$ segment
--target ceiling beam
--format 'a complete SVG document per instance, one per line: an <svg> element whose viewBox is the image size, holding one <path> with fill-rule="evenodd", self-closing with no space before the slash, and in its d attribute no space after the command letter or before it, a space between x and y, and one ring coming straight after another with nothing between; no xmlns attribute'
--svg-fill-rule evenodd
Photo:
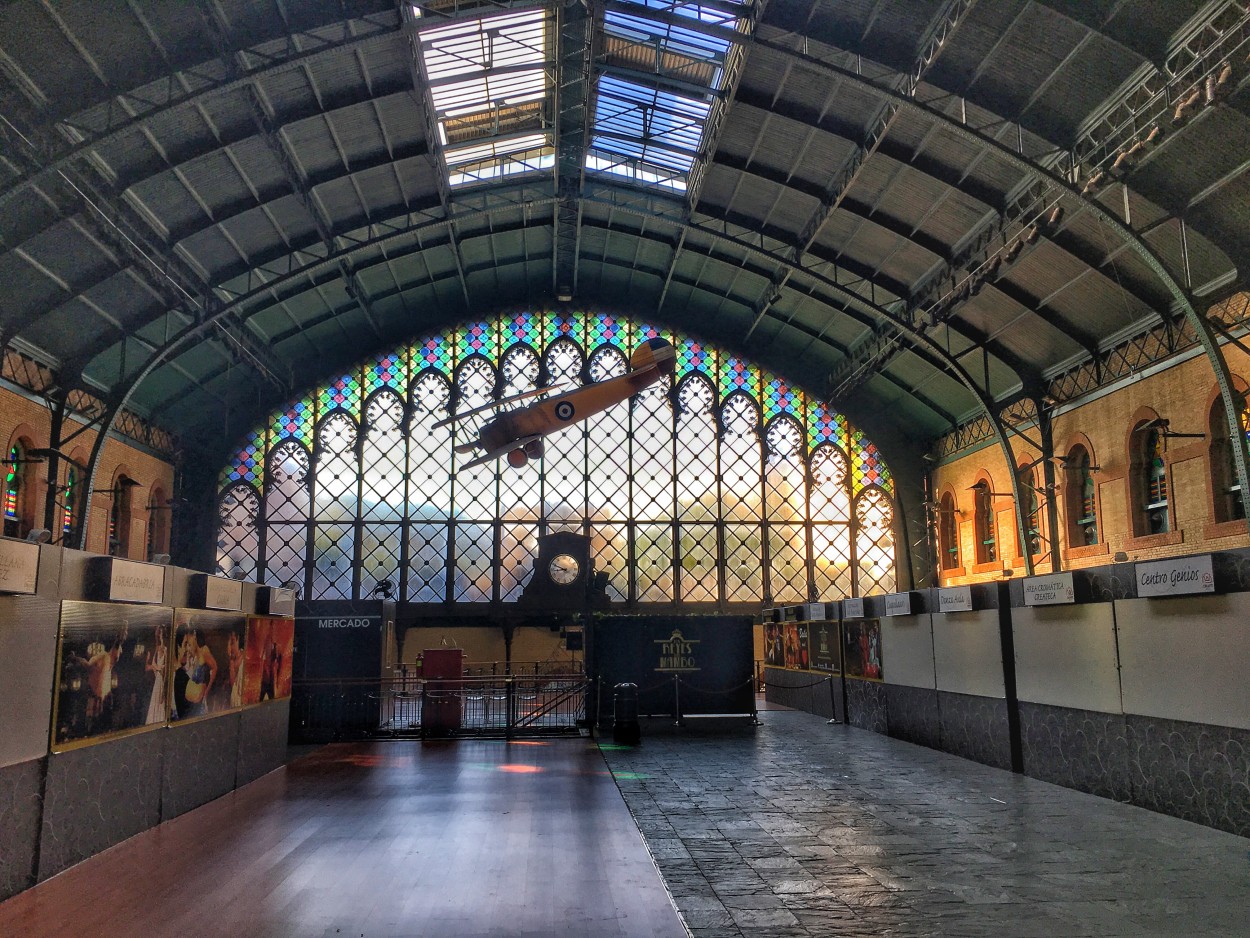
<svg viewBox="0 0 1250 938"><path fill-rule="evenodd" d="M848 158L825 186L818 209L808 218L791 247L791 259L799 261L815 242L825 226L859 178L864 166L888 134L901 109L894 101L887 99L868 123L868 127ZM922 35L916 57L909 72L902 76L898 90L902 97L913 98L921 81L944 48L948 39L964 21L977 0L945 0ZM778 271L756 303L753 321L747 330L744 341L748 339L781 293L789 274L786 268Z"/></svg>

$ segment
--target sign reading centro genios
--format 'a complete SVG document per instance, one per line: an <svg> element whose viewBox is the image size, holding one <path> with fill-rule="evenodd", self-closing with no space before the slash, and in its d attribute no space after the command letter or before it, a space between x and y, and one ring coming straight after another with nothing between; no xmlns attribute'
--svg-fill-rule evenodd
<svg viewBox="0 0 1250 938"><path fill-rule="evenodd" d="M1213 593L1215 589L1211 554L1207 554L1135 564L1137 595L1141 597L1157 597L1203 593Z"/></svg>
<svg viewBox="0 0 1250 938"><path fill-rule="evenodd" d="M1070 572L1025 578L1022 582L1025 606L1033 606L1071 604L1075 602L1073 576Z"/></svg>

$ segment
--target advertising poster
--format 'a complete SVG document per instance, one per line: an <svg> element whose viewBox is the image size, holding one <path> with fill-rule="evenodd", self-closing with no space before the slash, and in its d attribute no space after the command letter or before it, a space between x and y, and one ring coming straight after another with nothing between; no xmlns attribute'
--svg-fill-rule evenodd
<svg viewBox="0 0 1250 938"><path fill-rule="evenodd" d="M881 680L883 676L881 656L881 633L879 619L843 622L843 657L846 676Z"/></svg>
<svg viewBox="0 0 1250 938"><path fill-rule="evenodd" d="M808 641L809 635L809 624L805 622L801 623L787 622L782 625L784 632L784 651L786 668L806 670L809 666L810 654Z"/></svg>
<svg viewBox="0 0 1250 938"><path fill-rule="evenodd" d="M283 699L291 697L292 677L292 660L294 641L294 619L281 617L253 616L247 619L247 638L244 670L243 701L245 705L255 704L274 699Z"/></svg>
<svg viewBox="0 0 1250 938"><path fill-rule="evenodd" d="M246 619L241 613L207 612L201 610L177 609L175 615L175 630L170 687L170 720L178 721L206 716L242 707L242 685L245 663Z"/></svg>
<svg viewBox="0 0 1250 938"><path fill-rule="evenodd" d="M783 624L770 622L765 624L764 646L765 654L765 665L772 667L785 667L785 652L783 632Z"/></svg>
<svg viewBox="0 0 1250 938"><path fill-rule="evenodd" d="M841 646L838 630L838 622L813 622L810 627L810 634L809 638L812 669L832 673L841 673Z"/></svg>
<svg viewBox="0 0 1250 938"><path fill-rule="evenodd" d="M64 600L61 610L55 707L53 717L52 747L55 751L165 723L170 719L167 697L171 611L168 607L148 607Z"/></svg>

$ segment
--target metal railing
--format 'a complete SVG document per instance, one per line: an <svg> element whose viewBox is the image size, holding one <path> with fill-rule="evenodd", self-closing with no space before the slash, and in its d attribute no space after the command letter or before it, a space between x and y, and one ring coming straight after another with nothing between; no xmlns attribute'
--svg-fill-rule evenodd
<svg viewBox="0 0 1250 938"><path fill-rule="evenodd" d="M585 726L588 679L579 672L562 673L470 676L447 681L408 676L391 679L361 680L327 679L296 681L293 686L290 727L292 740L307 742L379 736L506 736L574 734Z"/></svg>

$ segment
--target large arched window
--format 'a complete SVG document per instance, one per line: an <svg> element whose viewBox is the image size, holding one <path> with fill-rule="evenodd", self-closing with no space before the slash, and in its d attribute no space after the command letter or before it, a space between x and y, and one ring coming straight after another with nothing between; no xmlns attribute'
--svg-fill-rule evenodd
<svg viewBox="0 0 1250 938"><path fill-rule="evenodd" d="M959 544L958 515L954 497L950 491L942 495L937 507L937 526L939 550L939 562L941 570L950 570L959 568Z"/></svg>
<svg viewBox="0 0 1250 938"><path fill-rule="evenodd" d="M1163 534L1171 530L1168 481L1164 435L1161 422L1158 418L1137 423L1129 437L1129 481L1133 535L1140 536Z"/></svg>
<svg viewBox="0 0 1250 938"><path fill-rule="evenodd" d="M31 469L32 464L27 456L29 444L23 439L13 443L4 462L5 476L3 498L3 534L9 537L23 537L32 529L34 522L34 488L35 474Z"/></svg>
<svg viewBox="0 0 1250 938"><path fill-rule="evenodd" d="M1025 530L1026 542L1019 551L1022 557L1027 550L1029 555L1038 556L1044 552L1047 540L1043 516L1042 501L1038 496L1046 492L1037 485L1039 473L1035 467L1026 464L1019 467L1017 471L1017 483L1019 492L1025 506Z"/></svg>
<svg viewBox="0 0 1250 938"><path fill-rule="evenodd" d="M1064 470L1064 500L1068 543L1070 548L1090 547L1100 543L1097 504L1097 489L1090 452L1084 445L1078 444L1071 447L1063 462Z"/></svg>
<svg viewBox="0 0 1250 938"><path fill-rule="evenodd" d="M974 521L976 562L980 565L994 563L999 560L999 551L996 514L994 508L993 482L983 474L972 488L974 503Z"/></svg>
<svg viewBox="0 0 1250 938"><path fill-rule="evenodd" d="M1208 453L1210 491L1212 504L1212 520L1216 523L1243 521L1246 517L1243 499L1235 465L1234 441L1230 435L1230 429L1222 396L1216 395L1209 412L1208 427L1210 443ZM1250 433L1250 407L1242 410L1240 422L1243 433Z"/></svg>
<svg viewBox="0 0 1250 938"><path fill-rule="evenodd" d="M262 582L302 584L306 599L354 599L384 593L415 603L515 602L532 571L539 536L558 530L589 534L596 569L608 574L608 595L617 603L716 605L786 602L895 589L893 479L875 446L827 404L748 362L692 339L610 314L525 313L454 328L373 360L274 414L244 441L221 480L219 567ZM677 359L674 376L620 404L544 438L542 457L516 469L501 460L465 470L459 467L475 455L456 452L494 413L466 414L475 408L557 382L565 389L625 374L638 343L658 336L673 343ZM453 412L462 418L438 427Z"/></svg>

